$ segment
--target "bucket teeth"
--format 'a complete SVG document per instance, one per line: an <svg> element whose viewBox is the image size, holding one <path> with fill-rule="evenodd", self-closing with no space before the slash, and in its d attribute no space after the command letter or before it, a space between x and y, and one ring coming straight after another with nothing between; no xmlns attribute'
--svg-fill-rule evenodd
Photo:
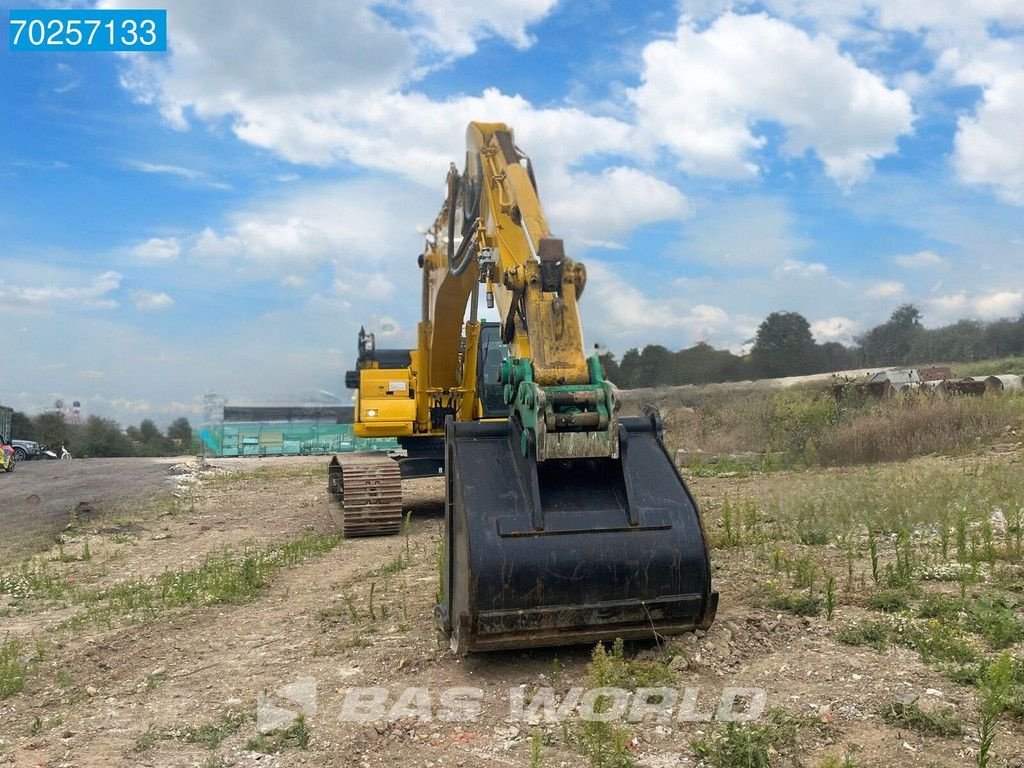
<svg viewBox="0 0 1024 768"><path fill-rule="evenodd" d="M346 538L398 534L402 525L402 495L400 471L397 462L386 455L378 453L354 453L334 457L329 467L329 491L340 504L332 507L331 512L333 520Z"/></svg>

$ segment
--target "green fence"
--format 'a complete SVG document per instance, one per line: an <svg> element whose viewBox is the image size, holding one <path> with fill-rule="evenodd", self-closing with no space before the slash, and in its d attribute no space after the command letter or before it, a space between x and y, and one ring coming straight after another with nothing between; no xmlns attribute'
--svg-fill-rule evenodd
<svg viewBox="0 0 1024 768"><path fill-rule="evenodd" d="M354 437L353 424L345 424L314 422L230 422L205 425L199 428L199 436L207 452L219 457L244 456L301 455L319 455L331 453L357 451L380 451L395 450L399 447L395 439L366 439Z"/></svg>

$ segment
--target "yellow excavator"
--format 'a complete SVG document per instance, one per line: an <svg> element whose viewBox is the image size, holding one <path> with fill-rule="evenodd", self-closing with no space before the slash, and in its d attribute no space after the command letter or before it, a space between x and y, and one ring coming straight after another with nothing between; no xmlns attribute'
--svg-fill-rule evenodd
<svg viewBox="0 0 1024 768"><path fill-rule="evenodd" d="M562 241L552 236L539 201L532 165L505 124L473 122L468 126L466 164L461 174L453 163L447 176L447 199L428 233L418 265L422 272L422 313L415 350L376 349L374 335L360 330L357 367L346 375L346 385L357 390L354 432L361 437L397 437L401 455L358 453L332 457L328 488L339 502L334 512L346 537L398 533L402 524L401 478L446 476L444 563L438 624L457 653L667 635L711 626L719 597L712 589L707 543L696 504L665 448L658 414L620 418L615 387L605 378L599 356L586 357L578 303L586 284L586 268L565 255ZM499 322L478 321L478 297L482 283L487 307L497 309Z"/></svg>

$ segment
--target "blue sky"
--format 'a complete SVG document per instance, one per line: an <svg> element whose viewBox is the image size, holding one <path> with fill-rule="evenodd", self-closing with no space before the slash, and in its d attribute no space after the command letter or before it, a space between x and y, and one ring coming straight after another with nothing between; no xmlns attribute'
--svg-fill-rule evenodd
<svg viewBox="0 0 1024 768"><path fill-rule="evenodd" d="M587 337L619 353L652 342L678 349L700 340L741 350L767 312L790 309L806 314L818 339L848 342L906 301L916 302L930 326L965 317L992 319L1024 312L1024 6L1017 0L774 0L765 3L494 0L486 3L419 0L175 3L101 2L102 7L168 7L167 54L0 53L0 297L8 314L0 402L36 413L59 397L82 400L83 410L133 423L148 415L164 423L181 414L197 419L203 393L214 391L237 403L302 398L323 390L347 399L342 376L352 362L359 325L375 328L389 346L411 345L419 308L417 252L440 203L449 160L461 160L465 123L472 119L508 122L534 161L550 225L590 273L582 304ZM4 27L11 0L0 0Z"/></svg>

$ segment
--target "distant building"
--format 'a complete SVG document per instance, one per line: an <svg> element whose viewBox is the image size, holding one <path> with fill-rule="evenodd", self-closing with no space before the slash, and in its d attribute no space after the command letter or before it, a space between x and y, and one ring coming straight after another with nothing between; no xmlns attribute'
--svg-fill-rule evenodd
<svg viewBox="0 0 1024 768"><path fill-rule="evenodd" d="M214 394L204 397L204 423L197 431L205 451L217 457L288 455L315 455L353 451L396 450L398 446L396 439L389 438L368 440L355 437L353 425L354 410L351 406L301 405L253 405L229 406Z"/></svg>

